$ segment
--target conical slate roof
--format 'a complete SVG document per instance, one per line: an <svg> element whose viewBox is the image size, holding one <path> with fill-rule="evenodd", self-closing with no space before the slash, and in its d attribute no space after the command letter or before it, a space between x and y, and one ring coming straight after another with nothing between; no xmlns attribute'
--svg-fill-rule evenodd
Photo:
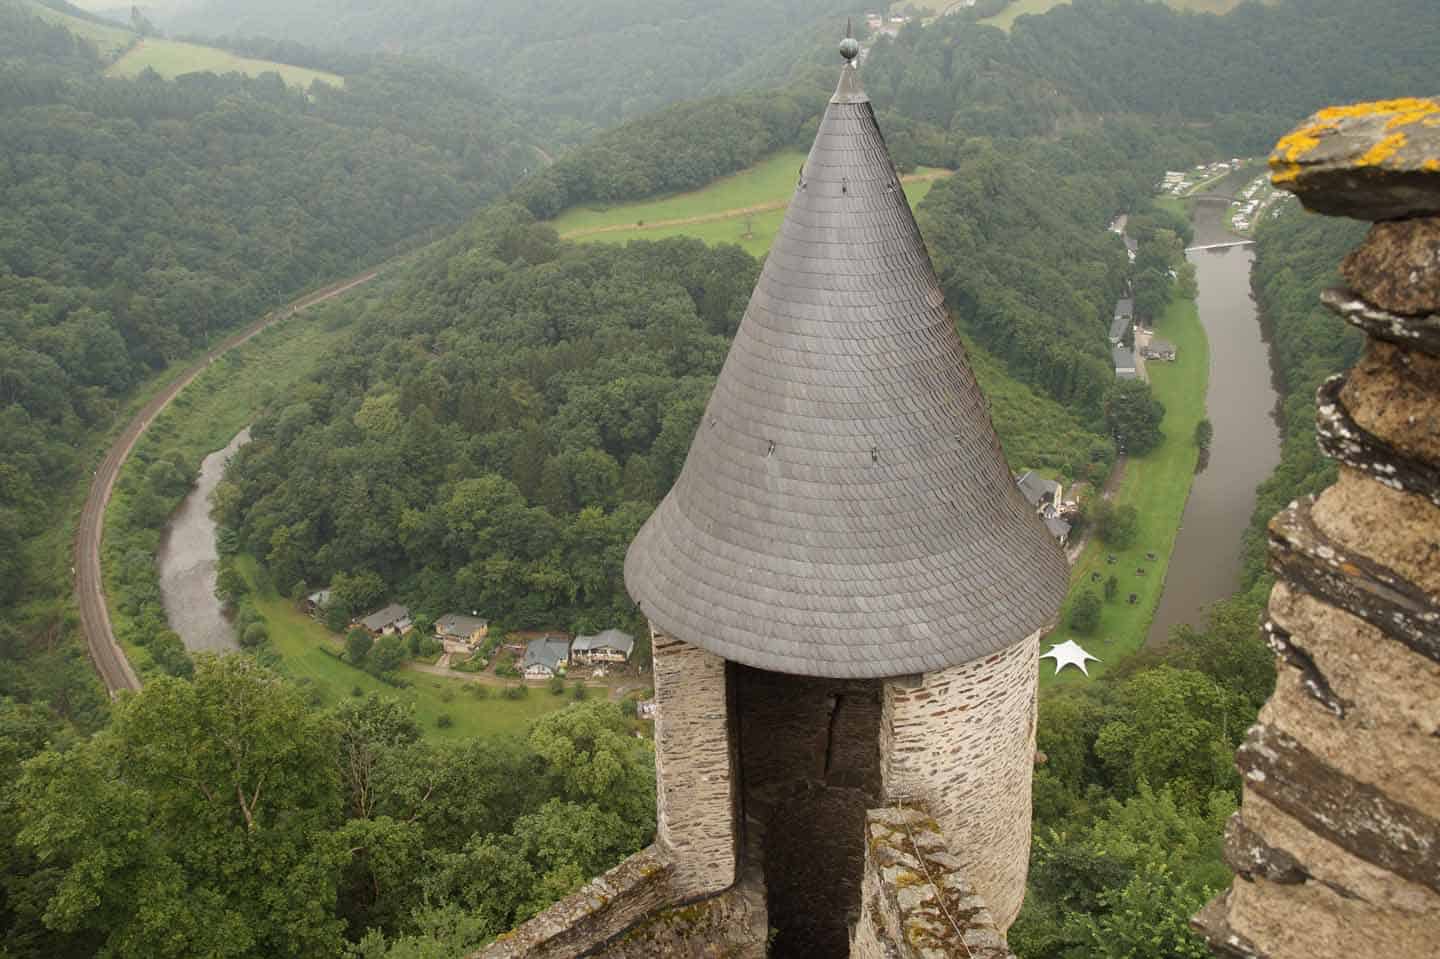
<svg viewBox="0 0 1440 959"><path fill-rule="evenodd" d="M1009 646L1053 620L1065 593L1068 570L1060 549L1016 489L907 201L854 65L847 62L677 482L632 543L624 565L627 589L656 628L727 659L768 670L819 677L886 677L931 671L982 657Z"/></svg>

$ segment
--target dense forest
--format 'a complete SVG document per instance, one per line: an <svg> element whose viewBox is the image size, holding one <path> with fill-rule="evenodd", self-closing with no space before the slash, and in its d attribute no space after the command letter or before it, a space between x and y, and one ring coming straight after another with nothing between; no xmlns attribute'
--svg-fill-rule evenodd
<svg viewBox="0 0 1440 959"><path fill-rule="evenodd" d="M736 88L725 79L738 70L751 82L773 87L800 64L831 60L836 25L845 13L831 0L734 0L720 5L706 0L311 0L208 0L161 23L174 31L215 35L258 35L356 51L403 51L468 71L530 111L569 118L582 126L611 126L677 101Z"/></svg>
<svg viewBox="0 0 1440 959"><path fill-rule="evenodd" d="M158 677L118 706L106 730L77 740L47 712L0 698L0 955L54 959L99 955L128 959L188 959L192 957L455 956L499 934L647 842L654 829L653 753L613 703L578 703L539 719L524 740L499 738L442 746L422 742L415 718L393 702L370 697L318 710L297 687L244 656L200 659L192 681ZM434 950L417 954L417 940Z"/></svg>
<svg viewBox="0 0 1440 959"><path fill-rule="evenodd" d="M259 423L216 494L217 515L268 568L283 591L298 582L327 585L335 574L376 573L414 608L434 616L453 608L483 608L494 622L517 626L575 625L590 631L632 621L635 615L620 580L620 562L628 542L679 472L696 424L756 277L756 262L740 249L680 240L620 247L566 245L516 207L489 210L417 269L406 288L359 319L353 339L324 360L316 376Z"/></svg>
<svg viewBox="0 0 1440 959"><path fill-rule="evenodd" d="M333 280L438 226L455 223L514 183L536 160L527 130L472 79L432 65L378 60L339 90L321 84L308 92L286 87L276 76L192 74L170 83L150 73L131 81L106 78L94 47L7 0L0 0L0 297L0 611L0 694L94 705L82 689L89 666L71 643L60 594L68 589L53 543L39 556L25 544L56 527L57 496L87 471L78 452L108 426L142 380L306 288ZM36 669L32 656L57 660L55 669Z"/></svg>
<svg viewBox="0 0 1440 959"><path fill-rule="evenodd" d="M880 39L866 64L866 89L882 109L893 106L909 116L966 135L1019 136L1053 133L1098 114L1139 113L1171 123L1205 123L1210 136L1229 153L1263 153L1299 117L1329 103L1411 94L1432 86L1431 52L1440 47L1440 8L1428 0L1390 0L1360 5L1350 0L1286 0L1272 5L1248 2L1226 16L1177 12L1164 4L1139 0L1075 0L1038 17L1020 18L1010 34L951 16L903 30L895 40Z"/></svg>

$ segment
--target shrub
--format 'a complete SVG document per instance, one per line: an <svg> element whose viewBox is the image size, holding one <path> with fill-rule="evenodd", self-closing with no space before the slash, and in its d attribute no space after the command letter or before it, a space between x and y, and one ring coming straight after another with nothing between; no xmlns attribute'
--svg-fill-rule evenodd
<svg viewBox="0 0 1440 959"><path fill-rule="evenodd" d="M346 637L345 647L347 657L351 663L358 666L364 664L374 644L374 640L366 630L357 627L350 630Z"/></svg>
<svg viewBox="0 0 1440 959"><path fill-rule="evenodd" d="M1081 634L1091 634L1098 627L1101 613L1101 600L1092 590L1086 590L1077 597L1072 607L1069 622L1072 629Z"/></svg>
<svg viewBox="0 0 1440 959"><path fill-rule="evenodd" d="M268 630L262 622L253 622L246 626L240 636L240 642L242 646L253 649L264 644L269 638Z"/></svg>
<svg viewBox="0 0 1440 959"><path fill-rule="evenodd" d="M453 719L449 713L443 713L438 716L436 720L437 727L443 729L447 729L453 726Z"/></svg>
<svg viewBox="0 0 1440 959"><path fill-rule="evenodd" d="M577 701L582 701L586 699L587 695L587 689L582 681L576 681L572 689L572 697Z"/></svg>
<svg viewBox="0 0 1440 959"><path fill-rule="evenodd" d="M564 694L564 682L562 678L558 676L553 676L548 683L548 688L551 694L558 696Z"/></svg>
<svg viewBox="0 0 1440 959"><path fill-rule="evenodd" d="M1104 595L1106 600L1113 600L1118 594L1119 584L1116 575L1110 575L1104 585Z"/></svg>

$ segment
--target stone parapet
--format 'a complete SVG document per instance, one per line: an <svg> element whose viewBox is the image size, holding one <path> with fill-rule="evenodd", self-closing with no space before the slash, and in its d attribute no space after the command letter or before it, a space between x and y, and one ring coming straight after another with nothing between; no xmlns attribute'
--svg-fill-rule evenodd
<svg viewBox="0 0 1440 959"><path fill-rule="evenodd" d="M650 914L678 900L670 885L674 867L663 851L653 846L628 858L619 865L478 952L468 959L567 959L590 954Z"/></svg>
<svg viewBox="0 0 1440 959"><path fill-rule="evenodd" d="M907 681L886 681L881 728L882 773L887 801L917 802L932 812L963 864L965 875L986 900L1000 929L1008 929L1020 910L1025 891L1031 836L1031 786L1033 773L1039 637L1038 631L997 654Z"/></svg>
<svg viewBox="0 0 1440 959"><path fill-rule="evenodd" d="M867 811L865 868L862 884L862 911L853 932L850 959L1014 959L985 903L964 878L963 861L951 851L935 820L921 810L899 807Z"/></svg>
<svg viewBox="0 0 1440 959"><path fill-rule="evenodd" d="M1279 578L1270 598L1266 635L1280 659L1276 690L1236 756L1244 783L1244 801L1228 828L1225 855L1238 880L1194 920L1217 954L1248 959L1308 959L1319 956L1384 956L1388 959L1429 959L1440 942L1440 458L1440 217L1440 102L1407 99L1323 110L1281 143L1272 159L1276 184L1290 188L1313 210L1381 220L1343 266L1350 289L1326 291L1323 302L1370 337L1354 369L1327 382L1318 392L1317 435L1322 450L1341 463L1340 481L1321 494L1293 503L1269 524L1270 567Z"/></svg>

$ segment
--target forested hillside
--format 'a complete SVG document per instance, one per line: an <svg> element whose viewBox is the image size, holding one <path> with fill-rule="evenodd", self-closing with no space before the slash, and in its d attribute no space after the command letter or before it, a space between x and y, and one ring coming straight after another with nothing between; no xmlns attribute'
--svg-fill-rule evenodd
<svg viewBox="0 0 1440 959"><path fill-rule="evenodd" d="M418 269L406 289L361 319L351 342L338 349L289 403L259 422L215 497L222 522L239 532L242 546L266 561L277 584L328 583L335 574L377 573L414 608L436 615L452 608L481 608L506 627L564 625L593 631L636 618L620 579L620 560L629 541L676 475L756 276L756 263L737 247L710 249L695 240L613 247L564 245L517 207L490 210Z"/></svg>
<svg viewBox="0 0 1440 959"><path fill-rule="evenodd" d="M309 286L341 276L435 226L456 222L510 186L535 159L528 130L472 80L437 67L377 60L340 90L318 85L308 95L269 77L194 75L169 83L149 74L133 80L106 79L95 47L7 0L0 0L0 437L0 657L71 649L57 599L69 586L56 578L62 545L39 561L23 544L33 536L58 528L56 495L88 472L77 452L116 412L141 380ZM0 693L41 697L42 669L0 669ZM34 601L18 616L11 604Z"/></svg>
<svg viewBox="0 0 1440 959"><path fill-rule="evenodd" d="M1264 151L1299 117L1330 103L1411 94L1433 86L1432 52L1440 46L1440 7L1429 0L1388 0L1382 3L1357 3L1352 0L1284 0L1271 6L1248 2L1224 17L1177 12L1163 4L1141 0L1076 0L1040 16L1020 19L1011 34L948 17L878 42L866 64L866 88L878 104L968 135L1014 136L1049 133L1098 113L1144 113L1171 121L1202 121L1214 127L1210 135L1230 152L1246 154Z"/></svg>
<svg viewBox="0 0 1440 959"><path fill-rule="evenodd" d="M726 76L757 60L765 68L748 75L772 85L796 65L784 53L811 60L829 50L844 9L832 0L734 0L722 4L703 0L460 0L209 0L162 23L172 31L218 35L261 35L319 46L364 51L401 51L426 57L470 72L530 110L568 117L584 125L609 126L679 100L693 98L723 87ZM814 44L802 41L827 14L832 24Z"/></svg>

